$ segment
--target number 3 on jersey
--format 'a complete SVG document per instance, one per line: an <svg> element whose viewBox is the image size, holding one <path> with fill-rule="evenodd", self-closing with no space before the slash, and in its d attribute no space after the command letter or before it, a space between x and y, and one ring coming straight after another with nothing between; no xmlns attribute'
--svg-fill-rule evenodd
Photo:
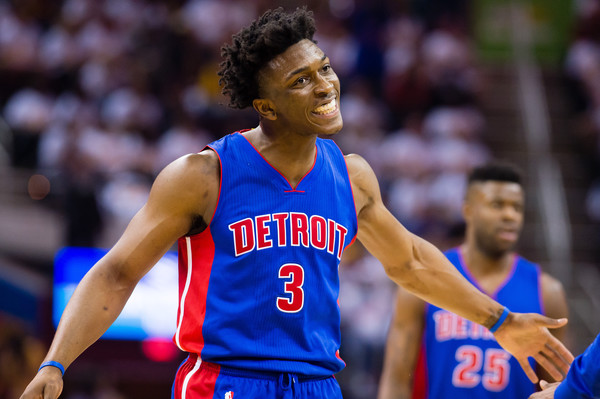
<svg viewBox="0 0 600 399"><path fill-rule="evenodd" d="M302 288L304 281L304 272L303 267L297 264L289 263L290 264L285 264L280 267L278 277L281 279L290 279L284 282L284 292L290 296L286 297L277 297L277 308L281 311L287 313L295 313L299 311L303 308L304 300L304 292Z"/></svg>
<svg viewBox="0 0 600 399"><path fill-rule="evenodd" d="M510 366L509 362L511 355L503 350L496 348L489 348L485 350L485 354L480 347L469 345L463 345L457 349L455 357L459 364L455 367L452 380L454 386L462 388L472 388L481 383L485 389L489 391L498 392L504 390L509 383ZM478 374L483 367L483 375Z"/></svg>

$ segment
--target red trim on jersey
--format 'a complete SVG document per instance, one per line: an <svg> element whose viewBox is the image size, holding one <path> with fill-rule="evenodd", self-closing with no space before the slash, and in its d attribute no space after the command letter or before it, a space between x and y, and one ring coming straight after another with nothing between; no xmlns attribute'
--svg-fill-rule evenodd
<svg viewBox="0 0 600 399"><path fill-rule="evenodd" d="M352 239L349 245L353 243L356 238L358 234L358 214L356 206L356 200L353 189L348 166L348 163L345 156L342 151L337 145L338 144L334 142L342 155L346 168L350 190L352 195L353 203L355 211L356 219L356 233L354 237Z"/></svg>
<svg viewBox="0 0 600 399"><path fill-rule="evenodd" d="M428 394L427 386L428 386L426 353L424 341L420 348L418 359L414 370L413 387L411 399L426 399Z"/></svg>
<svg viewBox="0 0 600 399"><path fill-rule="evenodd" d="M173 399L213 399L217 380L221 369L218 365L203 363L196 354L191 354L186 362L181 366L176 375L173 392Z"/></svg>
<svg viewBox="0 0 600 399"><path fill-rule="evenodd" d="M191 237L182 237L179 241L179 307L177 317L177 328L174 338L175 343L181 350L192 353L201 354L204 344L202 329L206 313L206 301L208 288L215 252L215 244L209 227L201 233Z"/></svg>
<svg viewBox="0 0 600 399"><path fill-rule="evenodd" d="M208 148L212 150L217 156L219 160L219 184L217 200L215 206L213 210L213 214L210 221L206 221L207 225L211 226L210 225L216 214L218 209L221 192L222 183L223 175L223 171L222 162L219 153L212 147L208 145L204 149Z"/></svg>
<svg viewBox="0 0 600 399"><path fill-rule="evenodd" d="M346 367L346 363L345 362L341 357L339 351L339 349L338 349L335 354L336 358L343 362L344 363L344 367Z"/></svg>
<svg viewBox="0 0 600 399"><path fill-rule="evenodd" d="M318 153L318 149L315 143L315 154L312 166L304 176L300 179L295 187L293 187L287 178L276 168L267 160L249 140L242 134L242 135L254 149L257 153L269 166L283 177L291 188L291 190L283 191L286 193L294 192L305 193L301 190L295 190L300 184L305 177L308 176L313 169L316 163Z"/></svg>

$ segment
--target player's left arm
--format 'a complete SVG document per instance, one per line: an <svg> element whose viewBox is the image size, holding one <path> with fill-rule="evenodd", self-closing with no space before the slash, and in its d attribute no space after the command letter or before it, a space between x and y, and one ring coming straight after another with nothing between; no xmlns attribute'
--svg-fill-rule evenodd
<svg viewBox="0 0 600 399"><path fill-rule="evenodd" d="M540 280L542 295L542 301L545 315L554 319L567 318L569 314L565 291L561 282L557 279L546 273L542 273ZM567 332L568 326L566 326L550 330L553 335L562 342L565 343L567 336ZM543 380L552 382L556 380L542 368L538 368L538 376Z"/></svg>
<svg viewBox="0 0 600 399"><path fill-rule="evenodd" d="M389 211L383 203L375 174L364 159L356 155L350 155L346 157L351 179L358 220L358 238L368 251L381 262L388 276L397 284L426 301L490 328L502 313L503 307L470 284L434 245L408 231ZM466 297L471 299L467 304Z"/></svg>
<svg viewBox="0 0 600 399"><path fill-rule="evenodd" d="M383 203L376 176L370 166L362 157L355 155L347 155L346 159L352 186L359 226L358 237L368 251L380 261L389 277L399 285L426 301L486 327L491 328L500 318L504 311L504 307L480 291L467 281L435 246L423 239L409 232L389 211ZM555 328L564 325L567 321L553 319L537 314L510 313L495 334L497 341L516 358L532 382L537 382L538 378L528 362L528 357L532 357L555 377L560 379L567 371L573 356L559 341L548 332L548 328Z"/></svg>

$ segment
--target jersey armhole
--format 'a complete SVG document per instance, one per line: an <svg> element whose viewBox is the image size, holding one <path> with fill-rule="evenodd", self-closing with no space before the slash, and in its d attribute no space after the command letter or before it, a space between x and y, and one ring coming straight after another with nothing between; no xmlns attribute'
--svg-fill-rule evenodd
<svg viewBox="0 0 600 399"><path fill-rule="evenodd" d="M207 221L207 225L206 229L210 229L212 222L215 218L220 210L219 203L220 205L220 200L224 173L222 161L220 155L217 150L210 145L206 145L201 152L208 150L212 151L217 155L219 162L219 182L218 193L216 202L211 219Z"/></svg>

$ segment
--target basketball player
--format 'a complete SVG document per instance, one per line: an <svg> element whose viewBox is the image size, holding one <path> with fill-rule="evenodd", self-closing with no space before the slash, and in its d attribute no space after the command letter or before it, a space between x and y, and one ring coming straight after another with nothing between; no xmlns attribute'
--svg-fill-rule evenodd
<svg viewBox="0 0 600 399"><path fill-rule="evenodd" d="M174 398L341 398L341 392L333 375L345 366L338 354L340 343L340 316L338 306L338 266L343 251L356 237L381 261L392 280L430 301L489 328L497 328L496 338L519 359L533 381L536 377L526 361L528 355L540 360L557 377L566 372L573 355L546 329L561 327L567 319L555 320L540 315L512 313L466 281L434 246L408 232L384 207L374 173L365 160L355 154L344 157L333 141L317 137L330 137L342 128L339 81L324 52L311 40L316 29L311 13L302 8L289 15L280 9L268 12L233 37L233 42L222 49L221 82L233 108L253 107L259 116L259 126L225 136L197 154L186 156L167 166L157 177L147 201L112 250L85 275L65 310L43 366L22 397L56 399L62 388L62 371L109 327L121 310L138 281L177 240L180 246L180 304L174 342L190 355L177 372L173 392Z"/></svg>
<svg viewBox="0 0 600 399"><path fill-rule="evenodd" d="M419 398L482 398L525 398L535 391L535 387L523 372L514 358L500 347L488 330L440 307L428 304L404 290L399 290L394 318L390 329L379 391L378 399ZM541 272L539 266L528 261L513 252L523 225L524 195L519 172L511 166L503 163L494 163L474 169L469 176L463 211L466 224L466 239L460 247L449 250L445 254L461 274L482 291L512 310L523 312L542 313L555 318L566 317L568 309L562 284L547 274ZM564 339L565 327L552 331L560 339Z"/></svg>

